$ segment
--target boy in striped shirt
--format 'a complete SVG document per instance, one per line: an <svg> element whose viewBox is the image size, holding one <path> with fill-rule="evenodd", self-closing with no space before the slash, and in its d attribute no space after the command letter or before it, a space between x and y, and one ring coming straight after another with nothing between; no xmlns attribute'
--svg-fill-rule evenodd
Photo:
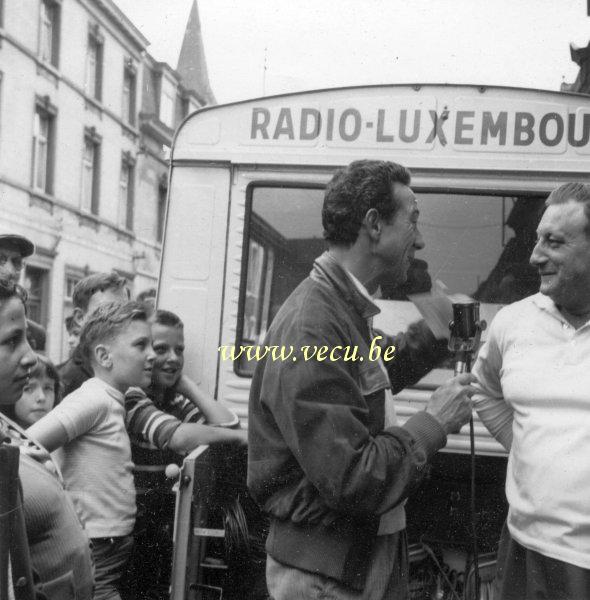
<svg viewBox="0 0 590 600"><path fill-rule="evenodd" d="M183 325L179 317L170 311L158 310L151 317L152 342L155 355L151 385L146 391L131 389L126 393L127 427L131 437L137 495L138 514L136 532L136 546L129 575L136 592L149 591L153 594L158 590L166 597L169 582L174 510L174 498L164 472L167 464L180 463L182 455L203 444L230 443L246 444L246 431L239 429L239 419L235 413L206 395L183 372L185 347Z"/></svg>

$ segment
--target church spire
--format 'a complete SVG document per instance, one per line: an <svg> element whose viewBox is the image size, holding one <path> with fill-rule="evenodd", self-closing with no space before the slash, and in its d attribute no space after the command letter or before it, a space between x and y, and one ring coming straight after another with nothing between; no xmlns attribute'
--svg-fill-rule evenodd
<svg viewBox="0 0 590 600"><path fill-rule="evenodd" d="M178 61L177 72L181 75L184 87L192 90L209 105L217 102L210 86L207 69L201 32L200 20L198 11L197 0L194 0L188 21Z"/></svg>

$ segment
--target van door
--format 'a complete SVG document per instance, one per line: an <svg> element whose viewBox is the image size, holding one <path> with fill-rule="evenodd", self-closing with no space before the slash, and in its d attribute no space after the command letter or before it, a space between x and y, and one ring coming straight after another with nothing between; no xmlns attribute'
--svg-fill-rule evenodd
<svg viewBox="0 0 590 600"><path fill-rule="evenodd" d="M176 312L184 320L187 349L185 369L210 394L215 395L217 364L217 353L222 317L224 275L227 262L227 226L230 209L229 193L230 187L230 167L214 167L191 164L174 167L172 172L169 195L174 201L169 201L166 218L166 234L163 245L157 307ZM203 352L206 348L214 351Z"/></svg>

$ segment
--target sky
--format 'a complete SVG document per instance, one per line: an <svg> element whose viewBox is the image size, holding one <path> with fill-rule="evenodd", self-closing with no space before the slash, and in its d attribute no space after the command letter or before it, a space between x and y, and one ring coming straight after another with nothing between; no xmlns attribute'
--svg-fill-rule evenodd
<svg viewBox="0 0 590 600"><path fill-rule="evenodd" d="M465 83L511 86L557 90L562 81L574 82L579 67L571 61L569 43L584 47L590 42L590 18L587 14L587 0L198 0L199 12L210 83L219 103L295 91L354 85L393 83ZM158 60L176 66L184 32L193 0L113 0L150 41L148 51Z"/></svg>

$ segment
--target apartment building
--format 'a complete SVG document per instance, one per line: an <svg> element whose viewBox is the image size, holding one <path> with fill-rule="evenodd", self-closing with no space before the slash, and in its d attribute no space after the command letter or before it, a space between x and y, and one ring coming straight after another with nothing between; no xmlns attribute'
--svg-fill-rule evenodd
<svg viewBox="0 0 590 600"><path fill-rule="evenodd" d="M167 189L167 156L175 128L185 115L214 99L207 85L204 95L188 87L203 60L200 38L192 53L195 63L181 65L187 81L169 65L155 61L146 51L149 42L111 0L0 0L0 232L21 233L35 242L38 252L28 260L22 280L30 295L30 316L48 329L47 354L56 361L66 357L65 317L70 314L73 285L83 276L93 272L114 270L127 277L134 295L157 284ZM185 45L194 44L194 30L186 30Z"/></svg>

